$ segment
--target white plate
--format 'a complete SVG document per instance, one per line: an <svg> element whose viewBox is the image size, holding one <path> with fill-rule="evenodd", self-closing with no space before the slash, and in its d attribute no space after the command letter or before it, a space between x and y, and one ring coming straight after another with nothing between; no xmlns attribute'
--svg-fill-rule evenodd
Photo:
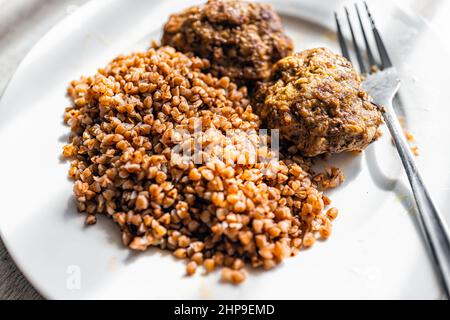
<svg viewBox="0 0 450 320"><path fill-rule="evenodd" d="M219 275L184 277L184 263L174 260L169 253L154 249L144 253L132 253L121 245L118 231L111 221L102 218L95 227L83 227L84 217L73 210L72 183L66 177L69 164L58 158L69 129L62 124L63 110L70 103L64 93L70 80L93 73L118 54L145 48L151 39L158 39L162 25L170 13L199 1L105 1L92 1L54 27L30 52L13 77L0 103L0 164L1 172L0 195L0 226L3 240L18 266L43 295L49 298L165 298L186 299L209 298L260 299L345 298L439 298L441 293L427 253L415 225L411 196L395 152L387 134L360 156L338 156L331 161L342 166L347 177L346 183L330 195L341 213L335 223L332 238L286 261L271 272L250 272L248 279L243 285L236 287L219 283ZM439 39L422 20L387 4L375 13L403 79L402 91L407 107L406 114L408 122L419 143L422 155L417 159L437 203L448 218L450 210L448 194L450 187L450 171L449 166L450 108L444 103L447 87L445 80L450 71L446 61L447 52ZM297 50L315 46L330 46L336 49L334 37L327 27L333 24L331 11L340 1L316 1L274 1L280 11L291 16L285 19L287 32L295 39Z"/></svg>

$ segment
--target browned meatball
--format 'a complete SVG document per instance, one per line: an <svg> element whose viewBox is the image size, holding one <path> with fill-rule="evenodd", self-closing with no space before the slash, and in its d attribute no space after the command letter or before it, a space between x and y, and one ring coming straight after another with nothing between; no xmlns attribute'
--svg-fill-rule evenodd
<svg viewBox="0 0 450 320"><path fill-rule="evenodd" d="M361 89L361 81L357 73L346 59L324 48L310 49L285 58L274 65L271 79L267 82L259 85L256 95L256 108L262 119L269 128L279 129L281 139L296 147L297 151L306 156L314 156L326 153L339 153L345 151L362 150L379 136L378 128L382 121L381 115L377 107L369 101L367 93Z"/></svg>
<svg viewBox="0 0 450 320"><path fill-rule="evenodd" d="M256 81L265 80L269 77L272 65L280 59L292 53L293 43L283 32L283 28L279 17L270 5L234 0L209 0L205 5L190 8L179 14L172 15L164 28L164 34L162 40L163 45L170 45L183 52L192 52L196 55L208 59L211 63L210 71L217 77L227 76L239 84L252 87Z"/></svg>

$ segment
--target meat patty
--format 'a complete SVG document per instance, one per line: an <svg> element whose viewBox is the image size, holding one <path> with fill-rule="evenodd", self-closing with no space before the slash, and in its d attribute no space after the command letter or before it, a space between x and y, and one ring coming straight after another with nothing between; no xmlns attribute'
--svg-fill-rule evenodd
<svg viewBox="0 0 450 320"><path fill-rule="evenodd" d="M290 144L294 144L298 152L305 156L311 157L326 153L338 153L346 151L361 150L365 148L379 136L378 128L382 121L381 114L377 107L369 101L368 94L361 89L361 80L349 61L325 48L318 48L309 50L284 58L274 65L270 80L259 85L256 94L256 109L265 124L270 128L279 129L281 139Z"/></svg>
<svg viewBox="0 0 450 320"><path fill-rule="evenodd" d="M240 85L254 86L256 81L265 80L269 77L272 65L280 59L292 53L293 43L284 33L280 18L270 5L234 0L209 0L205 5L192 7L178 14L172 15L164 27L164 32L161 44L171 46L183 52L191 52L200 57L208 59L211 63L210 71L217 77L227 76Z"/></svg>

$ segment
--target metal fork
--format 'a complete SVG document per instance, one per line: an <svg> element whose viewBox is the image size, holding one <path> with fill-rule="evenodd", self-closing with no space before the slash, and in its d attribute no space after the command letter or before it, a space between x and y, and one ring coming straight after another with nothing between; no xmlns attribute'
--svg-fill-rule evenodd
<svg viewBox="0 0 450 320"><path fill-rule="evenodd" d="M377 65L370 46L358 5L355 2L355 9L366 49L368 65L365 64L362 52L359 47L351 20L349 10L345 8L346 17L359 67L362 74L366 74L366 78L363 82L363 87L373 99L373 103L379 107L395 144L410 183L418 210L420 226L433 258L447 298L450 296L450 243L449 230L434 203L420 175L402 128L394 111L392 102L400 86L400 80L396 69L393 65L366 2L363 3L369 20L380 58L381 64ZM335 17L337 28L338 39L343 56L351 61L349 52L337 13L335 11Z"/></svg>

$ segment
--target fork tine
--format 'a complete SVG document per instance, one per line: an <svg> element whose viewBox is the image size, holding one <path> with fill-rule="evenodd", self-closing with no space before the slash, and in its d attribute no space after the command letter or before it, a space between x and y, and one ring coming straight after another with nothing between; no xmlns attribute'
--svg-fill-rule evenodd
<svg viewBox="0 0 450 320"><path fill-rule="evenodd" d="M380 56L381 62L381 69L392 67L392 63L386 49L375 23L366 1L364 1L365 8L371 24L372 30Z"/></svg>
<svg viewBox="0 0 450 320"><path fill-rule="evenodd" d="M369 63L369 73L373 66L376 66L377 64L376 62L370 46L368 40L362 20L358 5L359 4L355 3L355 7L360 25L360 26L363 36L366 48L367 55Z"/></svg>
<svg viewBox="0 0 450 320"><path fill-rule="evenodd" d="M342 54L346 59L350 61L350 57L348 49L342 31L338 17L337 13L335 11L334 14L337 28L337 32L339 44L342 52Z"/></svg>
<svg viewBox="0 0 450 320"><path fill-rule="evenodd" d="M366 67L362 58L361 52L357 42L351 21L348 9L345 6L345 11L349 28L350 29L353 43L353 46L357 57L358 63L360 67L360 73L362 74L366 73Z"/></svg>

